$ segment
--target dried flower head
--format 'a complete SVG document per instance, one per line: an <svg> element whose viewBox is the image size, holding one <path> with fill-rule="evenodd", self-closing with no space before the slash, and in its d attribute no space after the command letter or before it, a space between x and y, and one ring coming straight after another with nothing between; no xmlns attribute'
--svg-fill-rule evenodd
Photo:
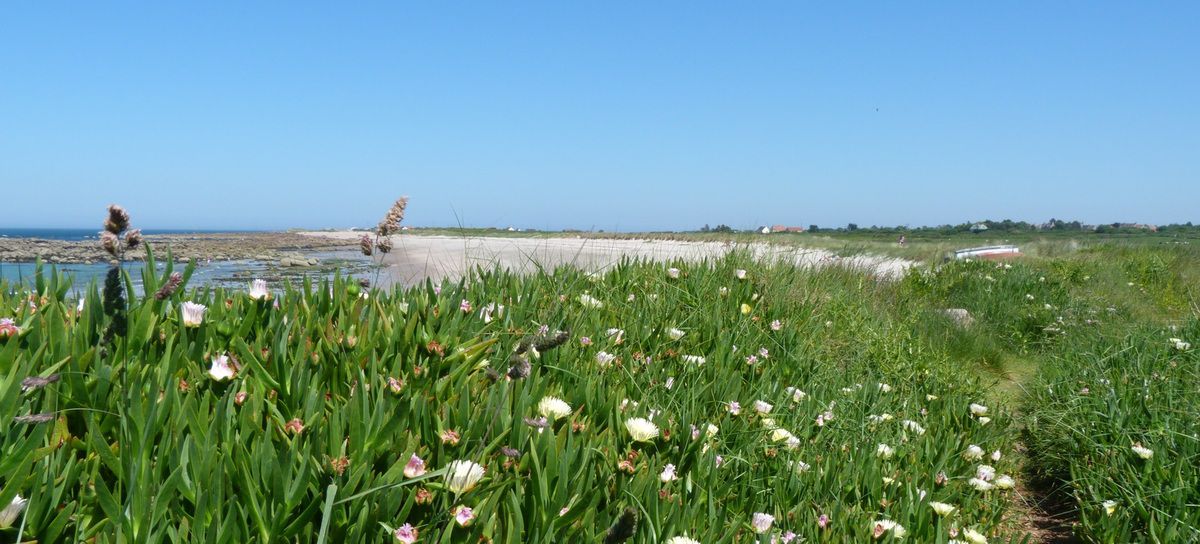
<svg viewBox="0 0 1200 544"><path fill-rule="evenodd" d="M118 235L129 227L130 217L126 210L120 206L113 204L108 207L109 214L105 221L104 226L105 230L114 235Z"/></svg>
<svg viewBox="0 0 1200 544"><path fill-rule="evenodd" d="M112 256L114 257L118 256L119 242L117 235L107 231L100 232L100 244L103 249Z"/></svg>
<svg viewBox="0 0 1200 544"><path fill-rule="evenodd" d="M158 300L164 300L170 297L182 283L183 278L181 274L177 272L170 275L166 283L156 292L155 297Z"/></svg>
<svg viewBox="0 0 1200 544"><path fill-rule="evenodd" d="M398 232L400 223L403 219L408 200L408 196L404 196L396 200L385 216L380 222L377 228L377 234L382 237L386 237Z"/></svg>
<svg viewBox="0 0 1200 544"><path fill-rule="evenodd" d="M370 235L364 233L360 239L360 249L363 255L367 256L371 256L373 252L374 245Z"/></svg>
<svg viewBox="0 0 1200 544"><path fill-rule="evenodd" d="M135 249L139 247L143 240L141 229L134 229L128 231L125 236L125 243L129 249Z"/></svg>
<svg viewBox="0 0 1200 544"><path fill-rule="evenodd" d="M393 243L390 237L383 236L378 239L377 246L380 252L386 254L390 252L393 248Z"/></svg>

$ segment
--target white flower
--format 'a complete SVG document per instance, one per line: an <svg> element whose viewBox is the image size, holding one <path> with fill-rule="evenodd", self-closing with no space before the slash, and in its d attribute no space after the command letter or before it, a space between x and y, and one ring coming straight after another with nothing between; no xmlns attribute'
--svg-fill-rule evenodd
<svg viewBox="0 0 1200 544"><path fill-rule="evenodd" d="M984 535L972 529L963 529L962 536L971 544L987 544L988 540Z"/></svg>
<svg viewBox="0 0 1200 544"><path fill-rule="evenodd" d="M869 415L868 420L872 423L876 424L892 420L893 416L889 413L885 413L881 415Z"/></svg>
<svg viewBox="0 0 1200 544"><path fill-rule="evenodd" d="M760 414L766 414L770 413L774 406L761 400L756 400L753 404L753 409Z"/></svg>
<svg viewBox="0 0 1200 544"><path fill-rule="evenodd" d="M680 277L680 269L672 267L667 269L667 274L669 278L676 279Z"/></svg>
<svg viewBox="0 0 1200 544"><path fill-rule="evenodd" d="M964 459L972 461L982 459L984 453L983 449L976 445L971 444L963 455Z"/></svg>
<svg viewBox="0 0 1200 544"><path fill-rule="evenodd" d="M1002 456L1000 450L995 450L991 455L992 462L993 461L997 461L1001 460Z"/></svg>
<svg viewBox="0 0 1200 544"><path fill-rule="evenodd" d="M971 414L975 416L982 416L986 415L988 411L988 407L974 403L970 403L969 407Z"/></svg>
<svg viewBox="0 0 1200 544"><path fill-rule="evenodd" d="M888 520L878 520L873 523L873 527L875 538L879 538L883 534L890 531L896 539L902 539L906 534L905 528L896 522Z"/></svg>
<svg viewBox="0 0 1200 544"><path fill-rule="evenodd" d="M812 467L809 464L798 460L793 462L791 466L794 468L797 473L807 472Z"/></svg>
<svg viewBox="0 0 1200 544"><path fill-rule="evenodd" d="M939 397L935 395L931 394L927 394L926 396L926 400L929 401L933 401L938 400Z"/></svg>
<svg viewBox="0 0 1200 544"><path fill-rule="evenodd" d="M1011 476L1005 475L1001 475L996 477L994 484L997 488L1002 489L1011 489L1015 487L1015 480Z"/></svg>
<svg viewBox="0 0 1200 544"><path fill-rule="evenodd" d="M877 445L876 456L886 459L893 457L895 450L891 447L883 443Z"/></svg>
<svg viewBox="0 0 1200 544"><path fill-rule="evenodd" d="M679 340L685 335L685 331L675 328L670 328L667 332L670 338L674 340Z"/></svg>
<svg viewBox="0 0 1200 544"><path fill-rule="evenodd" d="M593 308L603 308L603 303L597 299L585 293L578 296L578 300L583 306Z"/></svg>
<svg viewBox="0 0 1200 544"><path fill-rule="evenodd" d="M676 479L677 479L676 473L676 469L675 465L671 464L667 464L664 468L659 477L663 483L667 483Z"/></svg>
<svg viewBox="0 0 1200 544"><path fill-rule="evenodd" d="M740 280L742 280L746 279L747 275L747 271L744 269L737 269L735 272L735 277Z"/></svg>
<svg viewBox="0 0 1200 544"><path fill-rule="evenodd" d="M994 479L996 472L994 468L988 465L979 465L977 468L976 477L985 481L990 481Z"/></svg>
<svg viewBox="0 0 1200 544"><path fill-rule="evenodd" d="M881 392L886 393L891 392L892 388L890 385L884 383L880 383L879 382L878 387Z"/></svg>
<svg viewBox="0 0 1200 544"><path fill-rule="evenodd" d="M209 373L212 378L217 381L222 381L230 379L236 374L233 368L229 363L229 357L223 354L212 359Z"/></svg>
<svg viewBox="0 0 1200 544"><path fill-rule="evenodd" d="M795 450L799 448L801 443L800 439L794 436L790 436L786 441L785 446L790 450Z"/></svg>
<svg viewBox="0 0 1200 544"><path fill-rule="evenodd" d="M1178 338L1169 338L1168 341L1174 349L1181 351L1185 351L1191 349L1191 344Z"/></svg>
<svg viewBox="0 0 1200 544"><path fill-rule="evenodd" d="M17 494L3 510L0 510L0 529L11 527L26 506L28 501Z"/></svg>
<svg viewBox="0 0 1200 544"><path fill-rule="evenodd" d="M446 486L452 493L459 494L469 491L475 487L485 474L485 468L471 461L461 460L455 460L450 463L447 469L446 476Z"/></svg>
<svg viewBox="0 0 1200 544"><path fill-rule="evenodd" d="M617 328L610 328L606 330L606 336L613 339L614 342L618 344L622 343L625 332L623 329Z"/></svg>
<svg viewBox="0 0 1200 544"><path fill-rule="evenodd" d="M775 518L772 515L760 512L757 512L752 515L751 526L755 533L762 534L770 530Z"/></svg>
<svg viewBox="0 0 1200 544"><path fill-rule="evenodd" d="M572 409L568 403L559 398L551 396L542 398L538 405L538 412L542 415L552 420L556 420L571 415Z"/></svg>
<svg viewBox="0 0 1200 544"><path fill-rule="evenodd" d="M249 292L250 299L259 300L263 300L270 297L270 292L267 286L267 281L260 279L256 279L252 281Z"/></svg>
<svg viewBox="0 0 1200 544"><path fill-rule="evenodd" d="M655 424L648 420L643 418L631 418L626 420L625 425L627 429L634 441L643 442L649 442L654 440L659 434L659 429Z"/></svg>
<svg viewBox="0 0 1200 544"><path fill-rule="evenodd" d="M706 436L711 438L717 435L719 431L719 429L716 425L709 423L706 428Z"/></svg>
<svg viewBox="0 0 1200 544"><path fill-rule="evenodd" d="M982 425L986 425L990 423L991 419L990 417L982 416L984 417L979 417L977 421Z"/></svg>
<svg viewBox="0 0 1200 544"><path fill-rule="evenodd" d="M702 544L698 541L684 536L677 536L669 539L664 542L664 544Z"/></svg>
<svg viewBox="0 0 1200 544"><path fill-rule="evenodd" d="M946 516L953 512L957 508L952 505L940 502L932 501L931 500L930 505L937 515L942 516Z"/></svg>
<svg viewBox="0 0 1200 544"><path fill-rule="evenodd" d="M904 420L902 423L904 428L915 434L919 435L923 435L926 431L918 422L910 420Z"/></svg>
<svg viewBox="0 0 1200 544"><path fill-rule="evenodd" d="M694 355L682 355L681 360L687 363L692 364L696 366L700 366L706 364L706 359L704 356Z"/></svg>
<svg viewBox="0 0 1200 544"><path fill-rule="evenodd" d="M596 360L599 366L606 367L610 365L617 357L604 351L601 351L596 354Z"/></svg>
<svg viewBox="0 0 1200 544"><path fill-rule="evenodd" d="M979 478L971 478L968 482L973 488L979 491L988 491L993 489L994 485L987 481L983 480Z"/></svg>
<svg viewBox="0 0 1200 544"><path fill-rule="evenodd" d="M181 304L183 319L183 324L187 327L199 327L203 321L206 310L206 306L188 301Z"/></svg>
<svg viewBox="0 0 1200 544"><path fill-rule="evenodd" d="M794 387L787 387L786 391L792 398L793 402L799 402L805 399L808 395L803 391Z"/></svg>
<svg viewBox="0 0 1200 544"><path fill-rule="evenodd" d="M765 428L774 430L773 429L777 428L777 424L773 418L762 418L760 422L763 426Z"/></svg>
<svg viewBox="0 0 1200 544"><path fill-rule="evenodd" d="M1111 516L1115 513L1118 505L1117 501L1113 500L1105 500L1102 504L1105 511L1106 515Z"/></svg>
<svg viewBox="0 0 1200 544"><path fill-rule="evenodd" d="M1131 449L1136 455L1142 459L1147 460L1152 458L1155 452L1151 449L1144 447L1139 443L1131 447Z"/></svg>

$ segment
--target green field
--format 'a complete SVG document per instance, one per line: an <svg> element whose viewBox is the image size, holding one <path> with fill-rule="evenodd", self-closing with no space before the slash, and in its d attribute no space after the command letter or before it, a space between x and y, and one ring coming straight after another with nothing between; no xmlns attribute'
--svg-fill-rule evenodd
<svg viewBox="0 0 1200 544"><path fill-rule="evenodd" d="M1087 542L1186 542L1200 540L1200 374L1198 306L1200 254L1186 239L1154 236L1029 239L1029 256L1010 262L941 262L941 253L985 238L911 239L908 248L866 235L794 235L796 241L844 251L903 253L926 262L892 283L844 268L801 269L752 261L739 253L704 263L627 262L596 276L566 267L527 277L483 269L465 281L383 292L343 281L271 286L270 299L254 300L246 290L189 288L186 281L168 297L154 297L171 272L147 273L143 291L128 282L91 289L79 310L65 280L49 269L30 287L0 285L0 317L14 320L0 342L0 504L25 504L0 515L0 539L45 542L408 542L515 542L1027 542L1048 537L1030 520L1049 514ZM199 327L184 326L184 302L208 306ZM974 323L960 324L945 315L948 308L966 309Z"/></svg>

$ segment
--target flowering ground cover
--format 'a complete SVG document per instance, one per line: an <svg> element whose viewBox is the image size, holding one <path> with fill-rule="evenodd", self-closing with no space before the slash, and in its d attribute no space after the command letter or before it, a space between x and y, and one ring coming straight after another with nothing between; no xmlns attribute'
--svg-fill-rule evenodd
<svg viewBox="0 0 1200 544"><path fill-rule="evenodd" d="M565 267L528 276L482 269L467 280L386 292L341 279L295 285L252 284L241 290L194 288L168 264L156 277L149 262L142 291L120 273L75 302L64 279L46 270L31 287L0 286L0 452L0 535L24 541L319 542L991 542L1027 542L1017 496L1028 472L1056 472L1080 503L1080 533L1098 541L1179 541L1195 530L1196 444L1195 358L1186 343L1198 333L1194 320L1177 331L1178 344L1133 315L1143 332L1128 338L1073 271L1054 264L953 263L919 269L895 283L837 267L804 270L732 256L703 263L625 262L599 275ZM1000 371L1011 354L1059 361L1054 373L1037 374L1033 397L1005 394ZM942 314L949 306L968 308L979 323L965 329ZM1068 395L1079 382L1090 388L1088 396ZM1031 429L1057 443L1031 441Z"/></svg>

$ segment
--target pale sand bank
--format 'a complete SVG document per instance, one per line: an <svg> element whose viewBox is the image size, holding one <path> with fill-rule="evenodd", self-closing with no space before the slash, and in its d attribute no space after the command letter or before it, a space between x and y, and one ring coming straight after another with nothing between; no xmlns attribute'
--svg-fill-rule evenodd
<svg viewBox="0 0 1200 544"><path fill-rule="evenodd" d="M650 259L660 261L682 260L688 262L719 258L734 250L743 250L760 259L793 263L798 266L819 266L833 264L863 269L878 276L896 278L915 263L907 260L877 256L858 256L841 258L825 250L758 242L750 243L693 242L649 239L639 240L588 238L455 237L447 236L402 235L392 237L395 247L384 262L390 266L380 279L381 283L395 283L411 285L432 277L435 281L442 278L457 279L476 266L491 268L496 265L521 273L531 272L543 268L550 270L559 265L570 264L588 272L603 271L620 262L623 257ZM300 234L356 241L364 233L349 231L305 232Z"/></svg>

